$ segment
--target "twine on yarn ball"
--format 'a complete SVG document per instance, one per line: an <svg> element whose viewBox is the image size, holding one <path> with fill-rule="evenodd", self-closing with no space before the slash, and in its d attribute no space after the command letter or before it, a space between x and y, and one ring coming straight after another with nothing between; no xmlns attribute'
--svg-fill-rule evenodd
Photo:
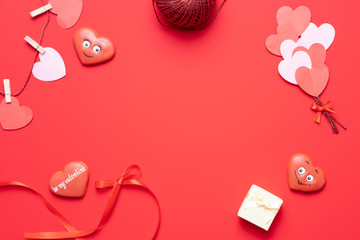
<svg viewBox="0 0 360 240"><path fill-rule="evenodd" d="M195 30L204 28L211 24L215 19L223 6L226 0L223 1L214 15L213 16L213 12L215 5L215 0L153 0L153 5L156 16L160 24L166 27L171 27L183 29L191 29ZM160 19L157 12L156 7L163 18L169 25L164 24Z"/></svg>

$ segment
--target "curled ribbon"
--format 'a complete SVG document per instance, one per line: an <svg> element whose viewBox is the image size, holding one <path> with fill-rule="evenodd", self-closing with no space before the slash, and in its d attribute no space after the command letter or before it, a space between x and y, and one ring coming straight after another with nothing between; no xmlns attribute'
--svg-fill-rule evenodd
<svg viewBox="0 0 360 240"><path fill-rule="evenodd" d="M114 206L120 190L122 186L126 186L130 185L135 186L139 186L143 188L149 192L154 198L156 202L158 209L158 220L155 232L154 233L152 239L155 239L158 233L160 225L161 220L161 216L160 205L156 196L149 188L138 180L141 174L141 169L136 165L132 165L126 169L126 170L119 179L115 180L97 181L96 184L96 188L100 189L103 188L112 188L111 194L107 203L103 214L98 226L90 230L79 231L53 206L39 193L26 185L22 183L13 181L0 183L0 187L7 187L14 186L23 188L27 189L31 191L37 195L44 204L53 215L58 218L58 219L69 232L26 232L24 235L25 238L32 239L65 239L74 238L78 240L83 240L80 238L88 236L92 234L101 229L101 228L106 222L110 216Z"/></svg>
<svg viewBox="0 0 360 240"><path fill-rule="evenodd" d="M328 102L324 105L323 106L319 106L316 102L313 102L311 108L312 110L317 111L316 117L315 118L315 122L320 123L320 120L322 112L325 111L337 114L332 110L333 105L330 101Z"/></svg>
<svg viewBox="0 0 360 240"><path fill-rule="evenodd" d="M246 202L244 206L246 209L253 208L260 208L262 207L267 210L279 210L281 205L282 204L278 201L272 201L268 199L264 198L263 194L258 190L254 190L250 192ZM271 220L273 217L273 215L271 214L267 214L265 217L265 223L268 224Z"/></svg>

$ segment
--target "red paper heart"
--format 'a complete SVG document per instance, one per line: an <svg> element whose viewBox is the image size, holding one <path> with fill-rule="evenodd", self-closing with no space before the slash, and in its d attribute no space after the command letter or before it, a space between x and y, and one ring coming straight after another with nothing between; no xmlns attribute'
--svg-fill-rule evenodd
<svg viewBox="0 0 360 240"><path fill-rule="evenodd" d="M267 37L265 44L268 51L275 55L280 56L281 56L280 47L281 43L286 39L290 39L296 42L298 40L298 36L297 32L293 26L289 24L285 23L286 24L280 25L278 26L277 30L277 34L274 34Z"/></svg>
<svg viewBox="0 0 360 240"><path fill-rule="evenodd" d="M78 20L80 17L82 10L82 0L49 0L49 4L50 3L52 7L51 12L58 15L57 16L57 21L60 26L65 29L70 28L74 25L75 25Z"/></svg>
<svg viewBox="0 0 360 240"><path fill-rule="evenodd" d="M296 30L299 37L306 29L309 25L310 24L311 14L310 10L306 7L304 6L300 6L294 10L287 6L286 6L279 8L279 9L276 16L278 24L282 25L286 23L292 25Z"/></svg>
<svg viewBox="0 0 360 240"><path fill-rule="evenodd" d="M24 127L30 123L33 117L33 113L31 109L29 107L25 106L19 106L19 102L15 97L11 97L11 103L6 103L5 99L1 102L0 107L0 123L4 130L14 130L19 129Z"/></svg>
<svg viewBox="0 0 360 240"><path fill-rule="evenodd" d="M105 62L109 60L114 56L115 52L115 48L111 40L105 37L99 37L96 31L92 29L88 28L80 28L74 32L74 44L78 55L82 64L87 65L92 65L101 63Z"/></svg>
<svg viewBox="0 0 360 240"><path fill-rule="evenodd" d="M85 194L88 182L89 173L88 168L85 163L78 161L76 162L70 162L64 167L64 171L61 171L54 173L50 180L50 188L51 192L58 196L76 198L83 197Z"/></svg>
<svg viewBox="0 0 360 240"><path fill-rule="evenodd" d="M324 64L315 64L317 65L313 65L311 69L310 69L306 67L301 67L296 70L295 75L296 81L301 89L307 93L308 94L314 97L318 97L326 87L329 77L329 71L326 65Z"/></svg>
<svg viewBox="0 0 360 240"><path fill-rule="evenodd" d="M308 50L306 47L302 46L298 47L294 49L293 54L294 54L299 51L303 51L307 53L310 56L312 64L324 64L326 59L326 51L325 47L322 44L316 43L312 45L311 46Z"/></svg>
<svg viewBox="0 0 360 240"><path fill-rule="evenodd" d="M294 154L290 159L288 165L288 182L290 188L297 191L312 192L318 191L324 187L325 183L325 176L321 168L314 166L312 161L308 155L302 154Z"/></svg>

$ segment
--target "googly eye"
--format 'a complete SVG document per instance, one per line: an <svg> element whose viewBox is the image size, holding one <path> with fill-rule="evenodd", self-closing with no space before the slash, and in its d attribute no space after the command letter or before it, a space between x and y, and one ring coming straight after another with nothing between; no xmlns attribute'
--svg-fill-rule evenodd
<svg viewBox="0 0 360 240"><path fill-rule="evenodd" d="M83 46L86 48L90 47L91 43L87 40L84 40L83 42Z"/></svg>
<svg viewBox="0 0 360 240"><path fill-rule="evenodd" d="M97 53L100 52L101 48L101 47L96 45L96 46L93 47L93 51Z"/></svg>
<svg viewBox="0 0 360 240"><path fill-rule="evenodd" d="M315 178L311 175L308 175L306 178L306 179L308 182L312 182L314 179Z"/></svg>
<svg viewBox="0 0 360 240"><path fill-rule="evenodd" d="M304 167L301 167L298 169L298 173L302 175L305 174L306 171Z"/></svg>

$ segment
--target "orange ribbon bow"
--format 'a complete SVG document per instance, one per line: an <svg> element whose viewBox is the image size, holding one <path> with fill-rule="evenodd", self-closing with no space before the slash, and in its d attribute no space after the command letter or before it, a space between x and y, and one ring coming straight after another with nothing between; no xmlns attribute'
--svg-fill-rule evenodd
<svg viewBox="0 0 360 240"><path fill-rule="evenodd" d="M26 232L24 235L25 238L34 239L65 239L74 238L79 240L83 237L89 236L99 230L106 222L109 218L113 209L120 190L122 186L132 185L141 187L148 191L154 198L156 202L158 209L158 220L156 228L152 238L153 240L157 235L159 230L161 219L160 205L155 194L146 186L138 180L141 174L140 167L136 165L132 165L126 169L126 170L119 179L115 180L99 181L96 182L96 188L112 188L112 193L111 191L110 197L107 203L102 217L97 227L90 230L79 231L54 207L39 193L26 185L22 183L13 181L7 182L0 182L0 187L7 187L14 186L24 188L29 190L33 192L44 204L53 215L58 218L58 219L69 232Z"/></svg>
<svg viewBox="0 0 360 240"><path fill-rule="evenodd" d="M315 122L320 123L320 120L322 112L325 111L337 114L332 110L333 105L330 101L325 104L326 105L321 106L317 105L314 101L311 107L312 110L317 111L316 117L315 118Z"/></svg>

